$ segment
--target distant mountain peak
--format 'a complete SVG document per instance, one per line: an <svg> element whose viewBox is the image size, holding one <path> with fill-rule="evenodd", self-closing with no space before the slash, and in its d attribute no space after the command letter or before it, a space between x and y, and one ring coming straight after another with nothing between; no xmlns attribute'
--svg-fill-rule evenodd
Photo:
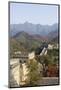
<svg viewBox="0 0 61 90"><path fill-rule="evenodd" d="M33 24L32 23L27 21L23 23L27 25L29 24Z"/></svg>
<svg viewBox="0 0 61 90"><path fill-rule="evenodd" d="M23 24L15 24L10 26L10 36L14 36L16 34L22 31L27 33L31 35L36 35L37 34L41 36L47 36L48 34L49 33L54 31L58 31L58 24L56 24L56 23L50 26L51 25L46 25L34 24L30 23L27 21Z"/></svg>

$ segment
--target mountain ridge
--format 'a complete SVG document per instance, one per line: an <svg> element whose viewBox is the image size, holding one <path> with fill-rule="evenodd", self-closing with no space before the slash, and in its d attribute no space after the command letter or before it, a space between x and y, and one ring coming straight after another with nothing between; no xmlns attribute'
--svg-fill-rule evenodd
<svg viewBox="0 0 61 90"><path fill-rule="evenodd" d="M56 30L58 30L58 24L57 23L52 25L44 25L38 24L34 24L27 22L23 23L25 24L11 24L10 27L10 36L14 36L16 34L21 31L24 31L31 35L33 35L37 34L41 36L45 36L48 35L49 32Z"/></svg>

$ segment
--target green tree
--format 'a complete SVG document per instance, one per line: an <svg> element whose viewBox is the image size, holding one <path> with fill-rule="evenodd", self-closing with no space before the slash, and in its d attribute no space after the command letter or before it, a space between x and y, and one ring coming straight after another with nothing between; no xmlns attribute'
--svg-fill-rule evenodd
<svg viewBox="0 0 61 90"><path fill-rule="evenodd" d="M34 59L30 60L29 60L27 67L28 66L29 73L27 74L28 76L27 85L28 85L32 86L37 85L38 81L39 79L40 81L40 73L38 69L38 62Z"/></svg>

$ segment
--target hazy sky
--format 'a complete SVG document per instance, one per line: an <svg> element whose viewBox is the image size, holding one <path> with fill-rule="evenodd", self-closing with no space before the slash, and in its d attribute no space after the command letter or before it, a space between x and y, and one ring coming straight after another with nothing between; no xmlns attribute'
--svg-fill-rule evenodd
<svg viewBox="0 0 61 90"><path fill-rule="evenodd" d="M56 23L58 23L58 6L52 5L44 5L40 4L42 5L38 4L30 4L16 3L11 3L10 6L10 24L14 24L23 23L27 21L31 23L37 24L48 25L46 24L50 25Z"/></svg>

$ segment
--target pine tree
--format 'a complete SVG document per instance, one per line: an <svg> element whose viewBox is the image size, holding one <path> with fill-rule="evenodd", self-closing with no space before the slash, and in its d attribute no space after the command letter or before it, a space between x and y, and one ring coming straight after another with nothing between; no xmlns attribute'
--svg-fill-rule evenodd
<svg viewBox="0 0 61 90"><path fill-rule="evenodd" d="M38 69L38 62L34 59L30 60L29 61L27 67L28 67L29 73L27 74L28 76L27 84L31 86L37 85L37 84L40 79L40 73Z"/></svg>

